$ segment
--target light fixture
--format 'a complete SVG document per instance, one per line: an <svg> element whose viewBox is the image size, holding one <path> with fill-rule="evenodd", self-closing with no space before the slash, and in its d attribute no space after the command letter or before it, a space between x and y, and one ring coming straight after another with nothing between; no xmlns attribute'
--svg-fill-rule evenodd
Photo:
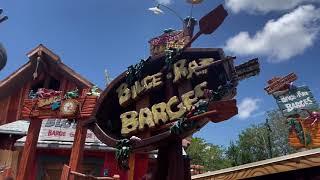
<svg viewBox="0 0 320 180"><path fill-rule="evenodd" d="M160 8L163 7L170 11L183 22L184 22L183 18L174 10L171 8L167 6L162 4L159 4L155 7L154 7L147 9L153 12L153 13L158 15L160 14L164 14L164 11Z"/></svg>
<svg viewBox="0 0 320 180"><path fill-rule="evenodd" d="M195 4L199 4L203 2L203 0L185 0L188 2L186 3Z"/></svg>
<svg viewBox="0 0 320 180"><path fill-rule="evenodd" d="M161 5L157 5L156 7L149 8L148 10L152 11L153 13L159 15L160 14L164 14L164 12L158 7Z"/></svg>

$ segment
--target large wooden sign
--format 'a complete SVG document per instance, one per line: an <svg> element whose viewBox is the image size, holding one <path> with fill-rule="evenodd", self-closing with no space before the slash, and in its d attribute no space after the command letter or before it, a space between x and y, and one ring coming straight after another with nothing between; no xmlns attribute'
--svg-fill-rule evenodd
<svg viewBox="0 0 320 180"><path fill-rule="evenodd" d="M237 114L236 101L231 99L236 95L237 76L232 57L224 57L221 49L202 49L190 48L180 54L171 62L164 56L151 57L142 64L138 65L139 69L131 70L123 73L113 81L102 94L95 111L96 122L90 126L95 134L105 143L111 146L115 146L118 140L135 136L141 138L142 142L134 147L138 149L152 145L151 149L155 148L161 139L165 139L171 134L176 125L182 122L190 122L186 126L192 124L190 128L184 129L178 136L183 137L190 135L210 121L215 122L219 122L228 119Z"/></svg>
<svg viewBox="0 0 320 180"><path fill-rule="evenodd" d="M301 86L303 87L299 87L291 89L286 93L281 95L275 96L277 95L274 96L281 111L283 112L284 116L288 116L292 115L297 114L296 110L303 109L310 109L310 110L318 108L318 105L312 93L308 87L306 86Z"/></svg>

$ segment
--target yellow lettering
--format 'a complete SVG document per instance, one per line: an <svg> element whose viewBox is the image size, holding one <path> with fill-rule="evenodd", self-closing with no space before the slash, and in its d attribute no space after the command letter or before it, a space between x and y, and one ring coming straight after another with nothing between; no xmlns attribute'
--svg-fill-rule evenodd
<svg viewBox="0 0 320 180"><path fill-rule="evenodd" d="M136 83L131 87L132 97L132 99L136 100L139 95L139 94L143 93L145 89L144 88L139 81L134 82Z"/></svg>
<svg viewBox="0 0 320 180"><path fill-rule="evenodd" d="M187 77L187 79L191 79L194 73L195 74L197 75L197 74L196 70L199 66L195 60L191 62L188 64L188 69L189 73Z"/></svg>
<svg viewBox="0 0 320 180"><path fill-rule="evenodd" d="M186 93L181 96L182 100L183 103L187 110L191 110L192 106L198 101L198 99L195 95L194 91L190 91Z"/></svg>
<svg viewBox="0 0 320 180"><path fill-rule="evenodd" d="M137 130L138 126L138 118L137 120L138 113L135 111L131 111L124 113L120 116L122 124L121 134L125 134L124 135L128 134Z"/></svg>
<svg viewBox="0 0 320 180"><path fill-rule="evenodd" d="M182 103L179 104L178 105L179 101L177 97L175 96L171 98L170 99L167 104L166 109L166 111L170 119L171 120L172 120L182 117L186 112L186 107L183 106ZM178 109L178 110L174 112L172 109L173 107L171 106L178 104L177 107Z"/></svg>
<svg viewBox="0 0 320 180"><path fill-rule="evenodd" d="M154 127L155 125L154 120L153 122L153 117L152 113L149 108L142 108L144 109L140 109L139 116L139 130L143 130L145 125L146 125L150 128Z"/></svg>
<svg viewBox="0 0 320 180"><path fill-rule="evenodd" d="M168 116L165 111L166 109L166 103L162 102L163 103L156 104L152 106L152 110L154 122L157 124L159 124L159 121L163 121L161 122L166 123L168 120Z"/></svg>
<svg viewBox="0 0 320 180"><path fill-rule="evenodd" d="M178 81L183 77L187 77L188 73L188 69L185 67L186 61L187 60L184 59L180 60L174 64L173 69L174 75L174 79L173 81L174 83Z"/></svg>
<svg viewBox="0 0 320 180"><path fill-rule="evenodd" d="M161 79L162 75L161 71L160 73L158 73L153 75L153 79L152 84L153 84L153 88L155 88L159 87L163 85L163 83Z"/></svg>
<svg viewBox="0 0 320 180"><path fill-rule="evenodd" d="M127 84L126 83L122 83L118 88L116 91L118 93L119 103L122 107L124 107L128 104L131 97L131 94L130 89L129 89Z"/></svg>
<svg viewBox="0 0 320 180"><path fill-rule="evenodd" d="M207 86L208 83L206 82L202 82L202 83L197 85L197 87L196 85L194 89L195 93L195 96L198 98L202 98L204 95L204 90Z"/></svg>

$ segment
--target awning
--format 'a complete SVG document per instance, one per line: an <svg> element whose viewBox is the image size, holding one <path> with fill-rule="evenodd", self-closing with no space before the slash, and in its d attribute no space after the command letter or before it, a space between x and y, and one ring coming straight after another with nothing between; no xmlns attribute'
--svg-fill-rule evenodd
<svg viewBox="0 0 320 180"><path fill-rule="evenodd" d="M29 121L23 120L19 120L11 123L5 124L4 124L0 126L0 134L4 134L21 135L26 135L28 130L29 125Z"/></svg>

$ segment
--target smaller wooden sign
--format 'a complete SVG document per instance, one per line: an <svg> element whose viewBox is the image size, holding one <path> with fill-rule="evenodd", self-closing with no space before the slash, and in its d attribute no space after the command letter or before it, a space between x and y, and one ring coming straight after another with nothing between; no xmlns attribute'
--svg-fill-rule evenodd
<svg viewBox="0 0 320 180"><path fill-rule="evenodd" d="M272 94L278 91L286 90L290 84L296 80L297 80L297 75L293 73L290 73L290 74L284 77L276 77L268 81L268 85L269 84L265 89L266 90L268 94Z"/></svg>
<svg viewBox="0 0 320 180"><path fill-rule="evenodd" d="M61 106L58 110L53 110L50 106L46 106L42 107L41 108L37 107L37 99L25 99L21 114L21 117L24 119L36 118L40 119L57 118L86 118L90 117L94 109L97 102L98 98L97 96L85 96L79 98L62 100L61 102Z"/></svg>
<svg viewBox="0 0 320 180"><path fill-rule="evenodd" d="M278 96L274 96L280 109L283 113L284 116L288 116L292 115L297 114L296 110L303 109L310 109L310 110L318 108L318 105L312 93L308 87L306 86L301 86L303 87L298 87L290 90L286 93Z"/></svg>
<svg viewBox="0 0 320 180"><path fill-rule="evenodd" d="M290 126L289 133L289 144L293 147L297 149L302 148L316 148L320 147L320 137L319 133L320 127L320 123L318 122L314 123L313 119L306 118L302 118L298 117L300 118L289 118L288 120L289 128Z"/></svg>
<svg viewBox="0 0 320 180"><path fill-rule="evenodd" d="M152 56L157 55L158 55L165 52L167 50L172 48L175 49L181 49L190 41L190 37L186 36L185 36L183 31L177 31L171 30L173 31L166 32L160 36L157 37L152 39L149 41L150 47L150 52Z"/></svg>

